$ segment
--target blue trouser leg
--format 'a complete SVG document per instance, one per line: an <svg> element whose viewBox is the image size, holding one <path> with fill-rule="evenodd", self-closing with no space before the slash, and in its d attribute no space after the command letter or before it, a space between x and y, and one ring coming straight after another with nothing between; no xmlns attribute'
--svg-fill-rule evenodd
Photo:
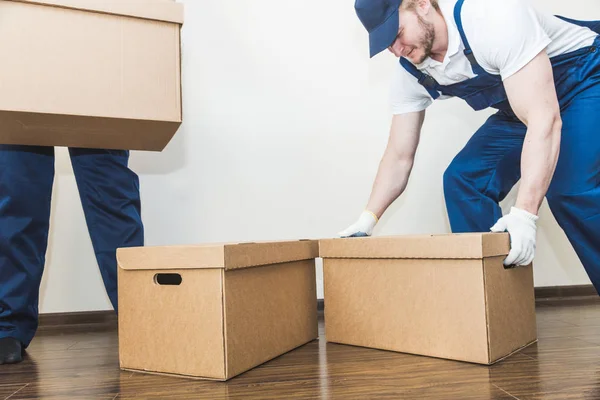
<svg viewBox="0 0 600 400"><path fill-rule="evenodd" d="M508 193L520 177L520 164L521 154L526 128L521 122L513 117L500 112L491 116L473 136L451 163L444 174L444 195L452 231L456 233L465 232L488 232L495 222L502 216L502 212L498 204Z"/></svg>
<svg viewBox="0 0 600 400"><path fill-rule="evenodd" d="M116 249L122 247L142 246L144 242L144 231L141 216L141 208L138 176L128 168L129 152L125 151L69 148L70 154L88 228L103 281L109 298L115 310L118 312Z"/></svg>
<svg viewBox="0 0 600 400"><path fill-rule="evenodd" d="M598 111L600 104L600 83L578 94L561 113L563 124L560 154L555 173L547 194L547 198L551 211L571 243L596 290L600 293L600 115Z"/></svg>
<svg viewBox="0 0 600 400"><path fill-rule="evenodd" d="M600 115L597 111L600 100L600 83L577 94L561 112L563 124L560 154L555 173L546 196L552 213L570 241L596 290L600 292ZM452 232L486 232L502 213L497 203L503 199L520 177L520 156L526 128L519 121L497 114L487 121L452 162L444 176L444 190Z"/></svg>
<svg viewBox="0 0 600 400"><path fill-rule="evenodd" d="M51 198L54 175L54 147L11 146L1 145L0 150L0 337L13 337L20 340L27 347L36 332L38 324L38 311L39 289L44 268L48 237Z"/></svg>

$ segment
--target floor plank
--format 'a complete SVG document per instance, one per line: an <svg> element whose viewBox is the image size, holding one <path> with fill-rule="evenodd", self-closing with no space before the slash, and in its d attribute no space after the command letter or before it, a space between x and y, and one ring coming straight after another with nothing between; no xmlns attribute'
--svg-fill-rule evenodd
<svg viewBox="0 0 600 400"><path fill-rule="evenodd" d="M11 384L7 385L0 385L0 397L1 399L5 399L12 398L10 397L22 389L27 385L16 384Z"/></svg>
<svg viewBox="0 0 600 400"><path fill-rule="evenodd" d="M539 338L537 343L491 367L426 357L327 343L324 338L324 325L321 317L319 328L319 339L226 382L215 382L119 371L117 329L112 325L42 329L29 348L24 363L0 367L0 399L20 400L41 398L56 399L99 399L103 400L128 399L299 399L495 399L499 400L576 399L600 399L600 322L600 302L579 302L575 305L539 305L537 309Z"/></svg>

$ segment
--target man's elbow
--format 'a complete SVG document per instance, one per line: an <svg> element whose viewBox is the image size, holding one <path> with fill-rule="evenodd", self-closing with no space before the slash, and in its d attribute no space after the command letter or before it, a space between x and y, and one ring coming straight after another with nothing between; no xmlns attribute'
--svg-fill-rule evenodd
<svg viewBox="0 0 600 400"><path fill-rule="evenodd" d="M404 151L400 152L396 152L394 155L394 162L400 165L404 168L412 168L415 158L415 153L407 151Z"/></svg>
<svg viewBox="0 0 600 400"><path fill-rule="evenodd" d="M556 112L546 113L543 118L538 119L537 127L536 131L538 136L539 141L546 143L550 146L550 156L552 160L557 161L560 150L562 123L562 119L559 111L557 110Z"/></svg>
<svg viewBox="0 0 600 400"><path fill-rule="evenodd" d="M401 152L391 150L383 157L382 162L395 170L404 170L411 171L414 164L415 156L413 153L403 151Z"/></svg>
<svg viewBox="0 0 600 400"><path fill-rule="evenodd" d="M562 129L562 120L561 115L559 110L557 110L557 111L551 114L550 121L550 133L553 137L560 136Z"/></svg>
<svg viewBox="0 0 600 400"><path fill-rule="evenodd" d="M561 112L557 112L552 121L552 127L551 131L552 139L552 148L555 162L557 162L559 156L560 150L561 137L562 127L562 119L560 113Z"/></svg>
<svg viewBox="0 0 600 400"><path fill-rule="evenodd" d="M562 129L562 119L559 110L550 112L546 112L538 114L537 118L530 119L528 126L529 130L535 131L539 135L544 139L553 139L560 138L561 133Z"/></svg>

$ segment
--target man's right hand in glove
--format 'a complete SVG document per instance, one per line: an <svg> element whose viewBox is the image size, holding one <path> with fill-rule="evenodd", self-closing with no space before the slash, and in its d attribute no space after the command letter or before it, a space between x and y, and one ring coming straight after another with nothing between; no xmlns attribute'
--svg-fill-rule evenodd
<svg viewBox="0 0 600 400"><path fill-rule="evenodd" d="M371 236L373 230L378 221L378 219L375 214L367 210L365 210L360 216L358 220L354 223L344 230L338 233L338 236L342 238L355 237L360 237Z"/></svg>

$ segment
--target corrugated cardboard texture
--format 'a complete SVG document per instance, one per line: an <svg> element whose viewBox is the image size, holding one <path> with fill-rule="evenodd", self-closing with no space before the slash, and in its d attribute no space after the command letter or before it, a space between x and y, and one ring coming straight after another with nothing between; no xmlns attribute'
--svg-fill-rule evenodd
<svg viewBox="0 0 600 400"><path fill-rule="evenodd" d="M42 144L47 145L147 150L162 150L181 124L180 37L180 24L33 4L26 2L0 1L0 37L11 39L0 41L2 88L0 92L0 110L2 117L0 128L0 143ZM171 2L163 1L163 6L177 6Z"/></svg>
<svg viewBox="0 0 600 400"><path fill-rule="evenodd" d="M202 376L215 379L224 379L225 370L222 300L222 270L183 270L169 271L181 274L182 281L180 286L167 286L159 285L154 282L154 276L159 271L129 271L119 268L119 333L120 363L122 368L127 369L157 371L176 374Z"/></svg>
<svg viewBox="0 0 600 400"><path fill-rule="evenodd" d="M467 259L479 259L490 256L507 255L510 249L509 236L505 233L467 233L463 234L419 235L411 235L384 237L343 238L320 240L320 257L329 258L388 258Z"/></svg>
<svg viewBox="0 0 600 400"><path fill-rule="evenodd" d="M533 271L532 266L514 268L506 270L503 266L503 257L486 258L483 262L484 267L485 291L488 320L490 351L490 362L492 363L536 340L537 335L535 309Z"/></svg>
<svg viewBox="0 0 600 400"><path fill-rule="evenodd" d="M193 246L150 246L134 248L124 248L118 250L118 257L121 261L122 268L129 269L177 269L200 268L224 268L228 270L262 265L314 259L318 257L318 242L310 240L302 241L260 242L250 243L228 244L219 243Z"/></svg>
<svg viewBox="0 0 600 400"><path fill-rule="evenodd" d="M324 259L324 286L326 302L325 313L326 335L328 341L354 345L482 363L488 363L488 350L483 271L482 260L344 259Z"/></svg>
<svg viewBox="0 0 600 400"><path fill-rule="evenodd" d="M178 23L183 24L183 5L172 1L162 0L59 0L1 0L60 7L99 12L162 21Z"/></svg>
<svg viewBox="0 0 600 400"><path fill-rule="evenodd" d="M317 306L315 264L314 259L296 262L225 272L225 313L227 364L227 377L230 378L317 338Z"/></svg>

